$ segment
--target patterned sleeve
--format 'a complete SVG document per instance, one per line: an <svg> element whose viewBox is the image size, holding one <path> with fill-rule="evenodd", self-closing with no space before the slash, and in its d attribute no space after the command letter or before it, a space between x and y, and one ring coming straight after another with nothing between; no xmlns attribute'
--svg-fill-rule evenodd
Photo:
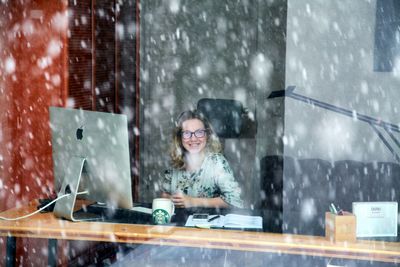
<svg viewBox="0 0 400 267"><path fill-rule="evenodd" d="M232 206L238 207L239 208L243 208L243 202L241 198L241 189L238 184L234 177L233 172L228 162L225 157L221 154L216 154L211 157L215 165L215 179L216 183L219 188L220 192L220 197L227 203Z"/></svg>
<svg viewBox="0 0 400 267"><path fill-rule="evenodd" d="M164 172L164 177L161 184L161 190L166 193L171 194L171 190L172 174L172 170L169 169Z"/></svg>

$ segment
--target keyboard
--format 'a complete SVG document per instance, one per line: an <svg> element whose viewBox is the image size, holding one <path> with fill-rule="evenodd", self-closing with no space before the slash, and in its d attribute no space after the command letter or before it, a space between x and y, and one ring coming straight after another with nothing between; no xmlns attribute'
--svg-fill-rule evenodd
<svg viewBox="0 0 400 267"><path fill-rule="evenodd" d="M152 209L144 207L138 206L136 207L134 207L130 210L136 211L141 213L152 214Z"/></svg>
<svg viewBox="0 0 400 267"><path fill-rule="evenodd" d="M93 204L88 206L84 209L77 210L74 214L74 218L78 220L92 221L105 222L117 223L140 224L151 224L152 220L151 209L149 208L138 205L130 209L112 208L97 204Z"/></svg>

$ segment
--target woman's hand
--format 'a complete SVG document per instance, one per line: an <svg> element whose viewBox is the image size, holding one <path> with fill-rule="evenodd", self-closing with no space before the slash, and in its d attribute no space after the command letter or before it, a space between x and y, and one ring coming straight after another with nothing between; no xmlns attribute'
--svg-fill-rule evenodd
<svg viewBox="0 0 400 267"><path fill-rule="evenodd" d="M182 193L177 193L173 195L172 196L171 198L175 206L178 207L189 208L194 206L194 198L188 196Z"/></svg>

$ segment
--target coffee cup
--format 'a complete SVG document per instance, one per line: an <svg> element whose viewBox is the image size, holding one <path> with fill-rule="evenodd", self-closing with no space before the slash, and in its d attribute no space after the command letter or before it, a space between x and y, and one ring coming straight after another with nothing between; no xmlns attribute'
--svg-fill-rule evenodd
<svg viewBox="0 0 400 267"><path fill-rule="evenodd" d="M153 223L156 224L165 224L170 223L170 222L175 210L174 204L170 199L166 198L157 198L153 200L152 205L152 213Z"/></svg>

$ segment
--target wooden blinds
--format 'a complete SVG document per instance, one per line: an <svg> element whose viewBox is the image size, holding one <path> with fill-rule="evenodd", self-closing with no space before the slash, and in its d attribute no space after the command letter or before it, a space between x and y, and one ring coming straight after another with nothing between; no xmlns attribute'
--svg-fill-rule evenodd
<svg viewBox="0 0 400 267"><path fill-rule="evenodd" d="M108 112L115 112L117 104L116 83L116 46L117 42L115 34L116 20L116 13L114 1L99 0L87 1L79 1L69 0L69 49L69 106L76 108Z"/></svg>

